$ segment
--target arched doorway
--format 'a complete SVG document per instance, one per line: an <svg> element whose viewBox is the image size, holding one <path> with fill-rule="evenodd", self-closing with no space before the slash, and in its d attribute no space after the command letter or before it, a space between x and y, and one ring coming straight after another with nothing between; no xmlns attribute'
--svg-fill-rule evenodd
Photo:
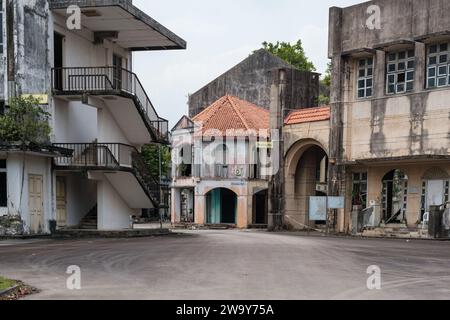
<svg viewBox="0 0 450 320"><path fill-rule="evenodd" d="M328 168L328 158L326 153L321 147L314 145L306 149L300 158L297 165L295 173L295 196L299 205L300 211L309 219L305 219L308 226L312 223L316 225L323 225L327 221L317 220L313 217L310 217L309 206L310 197L320 197L327 196Z"/></svg>
<svg viewBox="0 0 450 320"><path fill-rule="evenodd" d="M258 192L253 195L253 224L256 225L267 225L268 223L268 191L267 189Z"/></svg>
<svg viewBox="0 0 450 320"><path fill-rule="evenodd" d="M304 229L312 226L324 224L326 221L317 221L309 216L310 197L327 195L328 173L328 157L326 151L318 141L308 139L297 141L286 154L285 187L284 185L285 201L284 218L287 225L295 229Z"/></svg>
<svg viewBox="0 0 450 320"><path fill-rule="evenodd" d="M219 188L212 190L206 194L206 208L207 224L231 224L235 225L237 221L237 195L232 191L228 189L222 188Z"/></svg>
<svg viewBox="0 0 450 320"><path fill-rule="evenodd" d="M382 191L382 218L385 224L394 223L402 223L406 222L406 216L408 193L408 176L401 170L396 169L387 173L383 178L382 182L383 186Z"/></svg>

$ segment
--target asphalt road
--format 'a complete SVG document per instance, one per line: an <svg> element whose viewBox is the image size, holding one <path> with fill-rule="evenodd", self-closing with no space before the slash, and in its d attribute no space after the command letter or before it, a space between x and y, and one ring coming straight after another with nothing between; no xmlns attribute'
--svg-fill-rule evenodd
<svg viewBox="0 0 450 320"><path fill-rule="evenodd" d="M42 290L40 294L34 295L28 299L224 299L416 299L450 299L450 242L442 242L391 240L372 240L339 238L305 237L289 234L274 234L258 231L191 231L178 235L164 237L118 240L10 241L0 241L0 275L15 279L19 279ZM67 268L74 264L81 268L81 290L68 290L66 286ZM381 267L382 290L367 290L367 268L372 265Z"/></svg>

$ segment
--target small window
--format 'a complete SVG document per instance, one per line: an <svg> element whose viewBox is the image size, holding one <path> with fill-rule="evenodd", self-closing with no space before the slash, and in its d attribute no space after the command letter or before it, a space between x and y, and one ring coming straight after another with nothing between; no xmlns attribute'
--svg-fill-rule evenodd
<svg viewBox="0 0 450 320"><path fill-rule="evenodd" d="M443 43L441 44L431 45L428 47L427 84L427 88L444 87L450 85L450 67L449 60L450 48L448 43Z"/></svg>
<svg viewBox="0 0 450 320"><path fill-rule="evenodd" d="M359 66L358 70L357 93L357 98L365 98L373 96L373 58L367 58L359 60L358 65Z"/></svg>
<svg viewBox="0 0 450 320"><path fill-rule="evenodd" d="M408 92L412 91L414 87L415 58L415 54L414 50L407 50L409 51L394 52L388 54L387 73L386 90L387 94L392 94Z"/></svg>

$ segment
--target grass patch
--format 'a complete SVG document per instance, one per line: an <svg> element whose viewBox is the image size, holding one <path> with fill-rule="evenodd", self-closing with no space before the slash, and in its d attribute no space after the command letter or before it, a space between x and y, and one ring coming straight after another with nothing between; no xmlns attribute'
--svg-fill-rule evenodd
<svg viewBox="0 0 450 320"><path fill-rule="evenodd" d="M4 278L0 276L0 291L2 291L10 288L16 285L18 283L15 281Z"/></svg>

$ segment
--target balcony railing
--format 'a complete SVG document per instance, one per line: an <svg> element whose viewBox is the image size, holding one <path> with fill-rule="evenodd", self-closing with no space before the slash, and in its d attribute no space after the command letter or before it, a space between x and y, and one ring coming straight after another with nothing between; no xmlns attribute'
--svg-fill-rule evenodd
<svg viewBox="0 0 450 320"><path fill-rule="evenodd" d="M259 165L241 164L243 165L222 165L218 164L214 165L184 165L180 165L176 167L176 178L199 177L209 179L254 179L258 180L265 179L261 174Z"/></svg>
<svg viewBox="0 0 450 320"><path fill-rule="evenodd" d="M155 136L158 141L167 143L169 134L168 121L158 116L156 111L144 88L136 74L126 69L115 67L68 67L66 68L56 68L52 69L52 89L54 94L59 95L73 95L86 94L101 95L114 94L127 96L133 99L142 113L146 116Z"/></svg>
<svg viewBox="0 0 450 320"><path fill-rule="evenodd" d="M73 150L72 157L61 157L55 158L55 164L58 169L110 170L127 171L133 173L136 178L151 199L159 205L160 201L160 183L151 175L147 166L144 160L136 148L129 145L117 143L66 143L64 144L54 144L55 147Z"/></svg>

